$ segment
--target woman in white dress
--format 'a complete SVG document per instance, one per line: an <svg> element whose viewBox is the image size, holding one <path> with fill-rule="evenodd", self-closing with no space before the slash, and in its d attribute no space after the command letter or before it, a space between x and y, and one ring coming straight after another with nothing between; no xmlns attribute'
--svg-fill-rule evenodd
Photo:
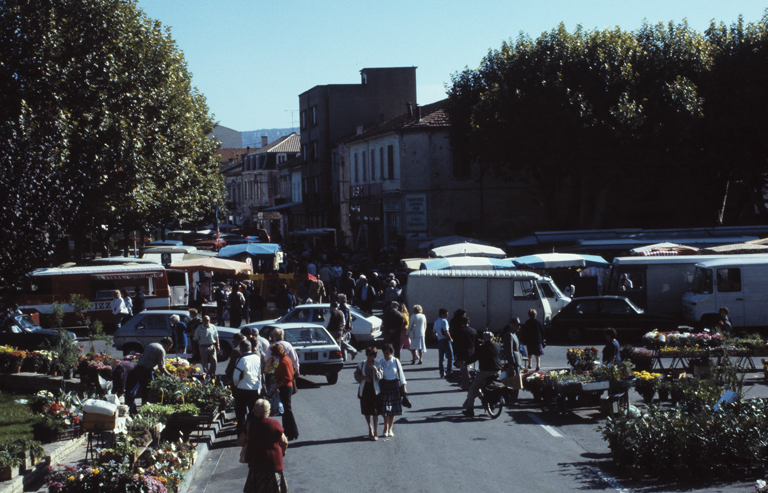
<svg viewBox="0 0 768 493"><path fill-rule="evenodd" d="M414 314L411 318L411 324L407 334L411 340L410 348L412 353L412 364L415 364L418 357L418 364L422 364L423 360L423 354L426 350L425 338L427 325L427 320L420 305L415 305L413 308Z"/></svg>

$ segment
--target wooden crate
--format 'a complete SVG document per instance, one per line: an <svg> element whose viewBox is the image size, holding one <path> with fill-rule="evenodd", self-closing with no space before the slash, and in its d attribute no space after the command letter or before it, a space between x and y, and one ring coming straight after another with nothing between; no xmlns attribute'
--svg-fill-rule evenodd
<svg viewBox="0 0 768 493"><path fill-rule="evenodd" d="M83 429L89 431L95 431L114 430L117 422L117 413L111 415L107 415L91 413L84 413L81 423Z"/></svg>

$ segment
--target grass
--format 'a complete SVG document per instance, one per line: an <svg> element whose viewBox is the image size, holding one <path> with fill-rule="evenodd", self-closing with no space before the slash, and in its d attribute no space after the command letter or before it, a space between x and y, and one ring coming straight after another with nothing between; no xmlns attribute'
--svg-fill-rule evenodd
<svg viewBox="0 0 768 493"><path fill-rule="evenodd" d="M32 426L36 416L29 409L28 405L15 402L20 399L32 400L31 395L0 392L0 443L17 438L33 439L33 435Z"/></svg>

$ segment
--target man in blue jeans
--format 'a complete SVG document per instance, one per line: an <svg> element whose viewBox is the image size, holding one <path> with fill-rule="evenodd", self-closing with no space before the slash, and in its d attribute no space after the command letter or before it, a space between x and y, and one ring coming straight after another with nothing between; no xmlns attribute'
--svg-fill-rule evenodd
<svg viewBox="0 0 768 493"><path fill-rule="evenodd" d="M452 337L449 330L449 326L447 318L448 314L448 310L442 307L439 311L439 318L433 323L433 331L437 337L438 341L439 361L439 372L441 378L452 376L453 358ZM444 359L447 358L447 371L444 370Z"/></svg>

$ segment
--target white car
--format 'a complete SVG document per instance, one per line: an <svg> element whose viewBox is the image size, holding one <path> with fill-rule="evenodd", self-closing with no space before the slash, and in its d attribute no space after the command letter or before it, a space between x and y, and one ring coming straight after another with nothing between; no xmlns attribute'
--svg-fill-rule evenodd
<svg viewBox="0 0 768 493"><path fill-rule="evenodd" d="M329 333L322 325L309 323L285 323L283 324L269 324L259 329L260 335L268 340L271 340L271 333L276 327L284 330L284 340L292 345L296 351L299 362L299 370L301 375L324 375L330 385L338 382L338 375L343 366L342 354L339 347Z"/></svg>
<svg viewBox="0 0 768 493"><path fill-rule="evenodd" d="M266 325L290 323L309 323L322 325L327 329L329 322L330 303L310 304L299 305L278 319L261 321L248 324L244 326L260 331ZM381 337L382 319L361 311L354 307L350 307L352 330L344 335L345 341L351 344L357 342L371 342Z"/></svg>

